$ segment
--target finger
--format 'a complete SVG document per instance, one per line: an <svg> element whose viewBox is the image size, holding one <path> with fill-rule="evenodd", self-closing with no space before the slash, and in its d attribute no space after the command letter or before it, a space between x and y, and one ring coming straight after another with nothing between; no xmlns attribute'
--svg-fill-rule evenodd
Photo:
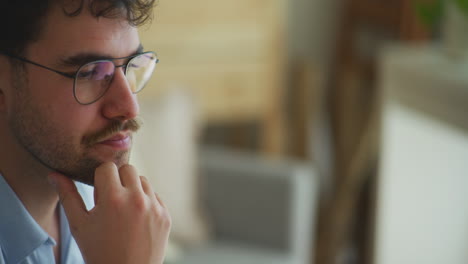
<svg viewBox="0 0 468 264"><path fill-rule="evenodd" d="M97 204L99 204L99 198L98 189L94 188L93 192L94 202L95 206Z"/></svg>
<svg viewBox="0 0 468 264"><path fill-rule="evenodd" d="M139 176L140 178L141 185L144 192L147 196L155 200L156 202L156 197L155 199L153 189L149 181L146 177L142 176Z"/></svg>
<svg viewBox="0 0 468 264"><path fill-rule="evenodd" d="M48 179L55 188L59 196L60 201L63 207L68 219L71 226L79 226L85 221L85 217L88 212L84 203L73 181L65 176L59 173L53 172L48 175Z"/></svg>
<svg viewBox="0 0 468 264"><path fill-rule="evenodd" d="M140 178L135 167L131 165L127 164L126 164L122 166L121 166L119 170L120 179L123 186L130 189L138 190L142 191L142 188Z"/></svg>
<svg viewBox="0 0 468 264"><path fill-rule="evenodd" d="M112 162L106 162L97 167L95 171L95 191L99 192L99 197L106 197L107 195L116 191L122 187L118 174L118 170L116 165Z"/></svg>
<svg viewBox="0 0 468 264"><path fill-rule="evenodd" d="M158 193L155 192L154 195L159 203L162 207L167 209L166 205L165 204L158 194Z"/></svg>

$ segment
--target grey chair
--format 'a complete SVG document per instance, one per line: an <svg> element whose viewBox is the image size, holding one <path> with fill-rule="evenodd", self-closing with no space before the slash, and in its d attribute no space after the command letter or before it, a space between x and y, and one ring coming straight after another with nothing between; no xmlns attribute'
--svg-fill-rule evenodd
<svg viewBox="0 0 468 264"><path fill-rule="evenodd" d="M313 234L315 223L315 214L318 189L318 178L312 167L308 164L285 160L269 160L250 154L228 151L220 149L209 149L201 152L200 163L202 201L213 226L214 236L212 241L206 244L186 249L181 259L173 264L310 264L313 245Z"/></svg>

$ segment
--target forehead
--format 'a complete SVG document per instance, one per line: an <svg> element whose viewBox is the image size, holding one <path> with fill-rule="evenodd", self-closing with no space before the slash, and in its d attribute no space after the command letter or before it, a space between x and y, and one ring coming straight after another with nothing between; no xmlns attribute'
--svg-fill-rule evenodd
<svg viewBox="0 0 468 264"><path fill-rule="evenodd" d="M128 24L128 22L122 19L112 19L100 17L99 18L93 17L85 8L78 16L68 17L59 6L52 6L44 21L38 41L31 44L26 51L30 57L54 57L54 55L61 56L65 56L70 54L88 52L98 54L104 54L116 57L121 57L126 56L135 51L140 44L136 28Z"/></svg>

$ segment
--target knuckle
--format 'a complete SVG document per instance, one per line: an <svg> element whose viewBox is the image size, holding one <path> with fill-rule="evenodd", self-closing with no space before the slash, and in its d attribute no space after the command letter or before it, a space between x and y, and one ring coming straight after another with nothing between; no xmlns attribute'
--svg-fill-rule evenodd
<svg viewBox="0 0 468 264"><path fill-rule="evenodd" d="M150 208L150 204L148 200L142 195L141 194L137 194L136 196L135 194L132 200L133 206L136 212L140 214L143 214L147 212Z"/></svg>
<svg viewBox="0 0 468 264"><path fill-rule="evenodd" d="M165 229L170 229L172 225L172 220L171 215L170 215L168 210L164 208L160 207L159 209L155 211L156 217L159 224L159 225Z"/></svg>
<svg viewBox="0 0 468 264"><path fill-rule="evenodd" d="M166 209L165 212L162 217L161 222L161 226L166 229L170 229L172 225L172 219L170 215L167 211Z"/></svg>

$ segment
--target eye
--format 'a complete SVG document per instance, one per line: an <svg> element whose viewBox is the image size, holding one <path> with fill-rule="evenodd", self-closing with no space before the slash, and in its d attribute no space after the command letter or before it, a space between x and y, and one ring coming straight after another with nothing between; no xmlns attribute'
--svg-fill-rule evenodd
<svg viewBox="0 0 468 264"><path fill-rule="evenodd" d="M128 67L132 68L137 69L144 67L151 59L152 58L145 54L141 54L135 57L130 60L127 66Z"/></svg>
<svg viewBox="0 0 468 264"><path fill-rule="evenodd" d="M91 63L79 68L81 69L77 72L76 77L78 79L84 79L82 80L92 79L95 74L96 76L96 72L98 68L96 63Z"/></svg>
<svg viewBox="0 0 468 264"><path fill-rule="evenodd" d="M141 65L134 63L129 64L127 67L136 68L140 68L141 66Z"/></svg>
<svg viewBox="0 0 468 264"><path fill-rule="evenodd" d="M77 79L86 80L91 80L96 81L107 80L112 79L112 77L114 73L114 65L112 62L108 61L97 61L99 62L94 62L86 65L82 67L76 75Z"/></svg>
<svg viewBox="0 0 468 264"><path fill-rule="evenodd" d="M92 79L92 75L93 77L96 73L96 71L95 70L85 71L82 70L78 72L76 77L80 79Z"/></svg>

